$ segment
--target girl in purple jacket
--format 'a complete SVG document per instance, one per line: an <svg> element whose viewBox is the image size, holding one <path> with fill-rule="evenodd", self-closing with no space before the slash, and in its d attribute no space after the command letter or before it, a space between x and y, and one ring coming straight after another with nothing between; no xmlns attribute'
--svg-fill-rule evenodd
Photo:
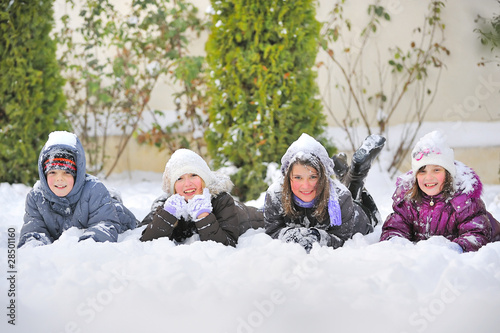
<svg viewBox="0 0 500 333"><path fill-rule="evenodd" d="M381 241L399 237L415 242L428 239L432 236L443 236L449 240L448 247L459 252L476 251L482 246L492 241L500 240L500 224L486 210L485 205L481 198L482 184L478 176L473 170L462 163L454 160L454 152L447 144L443 135L439 131L434 131L421 138L414 148L411 155L412 170L397 179L396 190L393 196L393 212L387 218L382 228Z"/></svg>

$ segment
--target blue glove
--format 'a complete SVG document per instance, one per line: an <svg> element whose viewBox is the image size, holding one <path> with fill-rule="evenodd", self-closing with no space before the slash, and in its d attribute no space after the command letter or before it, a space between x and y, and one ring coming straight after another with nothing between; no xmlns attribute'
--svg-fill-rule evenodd
<svg viewBox="0 0 500 333"><path fill-rule="evenodd" d="M463 249L459 244L454 242L449 242L451 243L447 243L447 247L450 249L455 251L459 253L463 253Z"/></svg>
<svg viewBox="0 0 500 333"><path fill-rule="evenodd" d="M187 202L185 200L182 196L178 194L175 194L171 196L165 201L164 208L164 209L178 219L182 217L187 217L187 213L186 210L187 206Z"/></svg>
<svg viewBox="0 0 500 333"><path fill-rule="evenodd" d="M187 204L187 210L190 216L193 221L199 221L198 216L203 213L212 213L211 195L207 187L203 190L203 194L194 196Z"/></svg>
<svg viewBox="0 0 500 333"><path fill-rule="evenodd" d="M24 236L19 242L19 244L23 244L19 247L22 248L31 248L50 244L52 243L51 241L46 235L38 233L29 233Z"/></svg>
<svg viewBox="0 0 500 333"><path fill-rule="evenodd" d="M81 236L80 237L78 241L78 242L83 241L87 239L93 239L95 242L95 240L92 234L91 234L88 233L84 234Z"/></svg>

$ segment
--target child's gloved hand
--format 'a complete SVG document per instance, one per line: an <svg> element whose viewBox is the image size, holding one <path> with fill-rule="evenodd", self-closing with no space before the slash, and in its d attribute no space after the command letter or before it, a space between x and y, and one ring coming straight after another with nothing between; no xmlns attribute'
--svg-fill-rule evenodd
<svg viewBox="0 0 500 333"><path fill-rule="evenodd" d="M174 194L167 199L164 205L164 209L178 219L179 219L183 216L187 216L186 213L187 203L184 198L180 195L178 194Z"/></svg>
<svg viewBox="0 0 500 333"><path fill-rule="evenodd" d="M197 221L204 217L198 217L204 213L212 213L211 195L207 187L203 190L203 194L194 196L187 204L187 210L190 216L193 221Z"/></svg>
<svg viewBox="0 0 500 333"><path fill-rule="evenodd" d="M20 244L22 241L23 245L22 244L21 248L31 248L46 245L51 243L50 239L46 236L44 234L36 233L30 233L26 235L25 234L25 239L20 241Z"/></svg>
<svg viewBox="0 0 500 333"><path fill-rule="evenodd" d="M286 230L280 238L285 242L289 243L290 242L294 242L299 244L305 249L308 254L313 246L314 242L319 242L320 238L320 234L318 230L314 228L309 228L299 227L297 228L290 228Z"/></svg>
<svg viewBox="0 0 500 333"><path fill-rule="evenodd" d="M80 235L78 242L85 241L83 240L91 239L95 241L95 239L91 233L84 233L81 237Z"/></svg>
<svg viewBox="0 0 500 333"><path fill-rule="evenodd" d="M412 242L405 238L400 236L395 236L388 239L389 242L400 245L405 245L412 244Z"/></svg>
<svg viewBox="0 0 500 333"><path fill-rule="evenodd" d="M463 253L463 248L457 243L453 242L449 242L448 244L447 242L447 247L450 249L455 251L459 253Z"/></svg>

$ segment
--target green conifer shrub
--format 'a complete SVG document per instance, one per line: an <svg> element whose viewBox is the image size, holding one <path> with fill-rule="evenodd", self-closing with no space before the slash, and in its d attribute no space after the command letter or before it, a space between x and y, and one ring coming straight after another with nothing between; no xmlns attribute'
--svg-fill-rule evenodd
<svg viewBox="0 0 500 333"><path fill-rule="evenodd" d="M56 45L49 35L53 26L53 0L42 0L40 1L1 1L0 7L0 182L32 184L38 179L37 159L41 148L48 138L48 134L55 130L69 129L64 119L65 98L62 89L64 82L60 75L56 57Z"/></svg>
<svg viewBox="0 0 500 333"><path fill-rule="evenodd" d="M268 187L265 181L267 165L271 162L279 163L288 146L304 132L318 138L323 131L326 123L320 102L317 98L316 72L312 70L317 52L320 24L315 17L315 1L309 0L286 1L280 0L234 0L220 1L212 0L212 28L206 45L207 59L209 70L208 95L211 100L209 111L210 126L205 135L209 152L215 168L226 166L237 170L231 177L235 185L234 194L243 200L254 199Z"/></svg>

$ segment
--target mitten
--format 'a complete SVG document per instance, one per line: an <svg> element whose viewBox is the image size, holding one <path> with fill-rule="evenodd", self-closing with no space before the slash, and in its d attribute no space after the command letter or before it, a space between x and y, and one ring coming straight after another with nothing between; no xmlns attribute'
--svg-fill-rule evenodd
<svg viewBox="0 0 500 333"><path fill-rule="evenodd" d="M446 244L448 248L455 251L459 253L463 253L463 249L458 243L452 242L450 242Z"/></svg>
<svg viewBox="0 0 500 333"><path fill-rule="evenodd" d="M178 219L179 219L183 216L187 216L186 213L187 204L185 200L182 196L178 194L175 194L171 196L165 201L164 208L164 209Z"/></svg>
<svg viewBox="0 0 500 333"><path fill-rule="evenodd" d="M203 194L194 196L187 204L187 210L190 216L193 221L199 221L198 216L203 213L212 213L211 195L207 187L203 190Z"/></svg>
<svg viewBox="0 0 500 333"><path fill-rule="evenodd" d="M404 245L411 244L412 242L405 238L400 236L394 236L387 240L389 241L389 242L400 245Z"/></svg>

